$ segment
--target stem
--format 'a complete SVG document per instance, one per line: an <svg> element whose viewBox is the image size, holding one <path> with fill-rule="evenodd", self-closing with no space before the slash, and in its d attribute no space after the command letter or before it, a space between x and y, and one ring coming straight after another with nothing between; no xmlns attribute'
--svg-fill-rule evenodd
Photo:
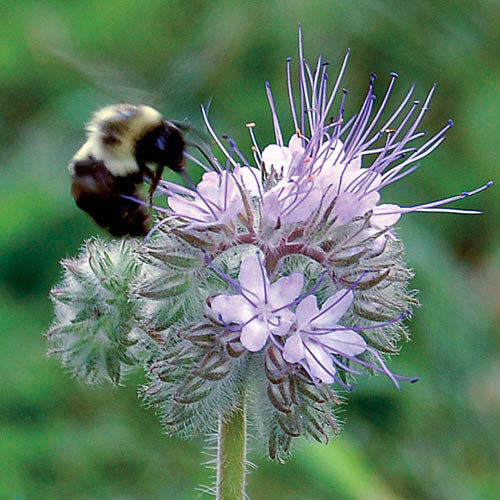
<svg viewBox="0 0 500 500"><path fill-rule="evenodd" d="M244 405L242 402L242 407L228 415L221 415L219 421L218 438L217 461L217 473L216 500L241 500L245 499L246 450L246 418Z"/></svg>

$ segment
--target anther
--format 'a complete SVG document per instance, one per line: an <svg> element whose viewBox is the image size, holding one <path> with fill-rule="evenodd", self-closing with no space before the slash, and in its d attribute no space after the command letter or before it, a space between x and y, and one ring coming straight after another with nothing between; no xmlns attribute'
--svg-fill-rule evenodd
<svg viewBox="0 0 500 500"><path fill-rule="evenodd" d="M253 128L257 125L253 122L249 122L248 124L247 122L245 126L248 128Z"/></svg>

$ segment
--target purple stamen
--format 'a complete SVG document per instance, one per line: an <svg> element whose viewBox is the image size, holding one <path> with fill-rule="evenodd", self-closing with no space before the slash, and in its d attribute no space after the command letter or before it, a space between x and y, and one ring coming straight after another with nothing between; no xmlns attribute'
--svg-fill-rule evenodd
<svg viewBox="0 0 500 500"><path fill-rule="evenodd" d="M267 80L265 84L266 92L271 111L276 142L277 145L281 147L283 146L283 140L281 130L277 113L272 92L271 89L270 84Z"/></svg>
<svg viewBox="0 0 500 500"><path fill-rule="evenodd" d="M212 137L221 151L231 163L233 167L237 167L237 163L232 159L220 140L210 124L207 113L204 106L201 106L202 115L206 127L209 133Z"/></svg>
<svg viewBox="0 0 500 500"><path fill-rule="evenodd" d="M251 300L248 297L244 292L247 292L254 295L251 291L241 286L241 284L226 273L220 269L214 264L212 259L208 255L205 249L201 249L204 256L205 261L211 269L232 287L238 294L242 296L255 308L258 306Z"/></svg>
<svg viewBox="0 0 500 500"><path fill-rule="evenodd" d="M303 50L303 41L302 28L299 23L299 31L298 35L299 43L298 47L299 53L299 81L301 108L301 131L302 135L305 135L305 109L309 110L310 108L309 98L307 90L307 83L306 85L304 66L305 68L305 62ZM311 128L309 112L308 114L309 124Z"/></svg>
<svg viewBox="0 0 500 500"><path fill-rule="evenodd" d="M411 207L402 207L397 211L385 212L382 214L375 214L372 216L383 215L389 215L398 213L423 212L438 212L445 211L451 213L479 213L475 211L454 211L457 209L443 209L435 210L434 207L437 207L472 196L492 186L494 181L489 181L488 183L470 192L464 192L458 195L444 199L431 202L424 204ZM453 210L453 212L448 211Z"/></svg>
<svg viewBox="0 0 500 500"><path fill-rule="evenodd" d="M307 345L307 343L303 343L304 347L313 358L324 371L333 378L334 376L335 378L335 371L331 371L327 368L324 365L315 355Z"/></svg>
<svg viewBox="0 0 500 500"><path fill-rule="evenodd" d="M162 219L153 226L148 232L141 243L141 246L145 245L155 231L160 227L167 222L171 221L171 220L179 217L175 214L174 216L166 217Z"/></svg>
<svg viewBox="0 0 500 500"><path fill-rule="evenodd" d="M362 376L365 374L362 372L349 367L337 359L336 356L332 355L332 359L335 364L345 371L355 375Z"/></svg>
<svg viewBox="0 0 500 500"><path fill-rule="evenodd" d="M379 140L383 135L389 128L399 115L406 106L410 99L413 93L415 88L415 84L412 84L410 88L405 97L396 110L389 118L374 136L368 142L361 145L359 149L365 149L375 142Z"/></svg>
<svg viewBox="0 0 500 500"><path fill-rule="evenodd" d="M254 159L255 159L257 165L260 167L262 163L262 154L259 148L253 129L255 125L254 123L250 123L246 124L247 129L248 128L251 139L253 146Z"/></svg>
<svg viewBox="0 0 500 500"><path fill-rule="evenodd" d="M364 142L371 132L377 123L385 107L392 92L395 82L398 77L397 73L390 73L391 80L385 94L381 104L378 110L370 124L366 129L359 142L364 145L357 149L365 149Z"/></svg>
<svg viewBox="0 0 500 500"><path fill-rule="evenodd" d="M259 265L263 285L264 299L264 303L268 305L268 301L267 282L266 284L267 279L267 275L261 260L259 253L256 253L256 257Z"/></svg>
<svg viewBox="0 0 500 500"><path fill-rule="evenodd" d="M408 141L409 137L411 137L422 120L429 108L429 105L436 88L436 83L431 88L417 117L399 143L399 147L395 149L391 155L384 159L387 164L393 161L398 155L400 148L401 150ZM400 126L394 135L394 139L399 134L399 130L403 127Z"/></svg>
<svg viewBox="0 0 500 500"><path fill-rule="evenodd" d="M374 79L371 77L368 92L358 114L358 117L345 141L346 147L346 158L349 154L353 149L354 151L356 145L361 138L360 135L367 123L372 109L374 100L373 89Z"/></svg>
<svg viewBox="0 0 500 500"><path fill-rule="evenodd" d="M291 73L291 58L287 58L286 63L287 86L288 90L289 100L293 123L296 131L298 129L298 124L295 106L295 103L293 91L293 87Z"/></svg>
<svg viewBox="0 0 500 500"><path fill-rule="evenodd" d="M320 94L318 100L320 104L320 108L321 114L320 112L319 120L321 120L321 117L324 116L326 103L326 99L328 88L328 77L327 68L330 63L327 61L322 64L322 73L320 81Z"/></svg>
<svg viewBox="0 0 500 500"><path fill-rule="evenodd" d="M328 328L313 327L313 331L305 330L300 331L313 336L320 336L325 335L331 333L335 331L351 331L362 332L366 330L370 330L377 329L397 323L403 320L408 317L411 313L408 311L393 319L386 322L380 323L374 325L359 327L345 327L341 326ZM348 342L343 341L344 343Z"/></svg>
<svg viewBox="0 0 500 500"><path fill-rule="evenodd" d="M231 146L231 147L238 156L243 163L244 163L245 167L248 167L251 174L255 180L257 187L261 203L263 202L263 195L260 183L260 181L254 171L256 169L250 165L245 156L241 153L234 140L230 136L225 136L226 139ZM236 177L232 171L231 174L234 180L240 188L245 189L243 182L243 180L241 181L243 185L240 185L239 181Z"/></svg>
<svg viewBox="0 0 500 500"><path fill-rule="evenodd" d="M341 301L353 290L354 290L364 277L367 273L367 271L364 271L358 279L351 285L346 290L338 299L326 308L325 309L321 311L309 320L310 323L317 319L330 310L334 307Z"/></svg>
<svg viewBox="0 0 500 500"><path fill-rule="evenodd" d="M384 179L390 180L394 176L400 172L404 167L421 159L428 155L438 147L445 139L444 135L453 125L453 121L450 120L447 125L440 130L436 134L417 149L402 163L394 167L384 174Z"/></svg>
<svg viewBox="0 0 500 500"><path fill-rule="evenodd" d="M133 196L125 195L118 195L122 198L135 202L140 205L150 207L161 213L164 213L168 215L175 215L172 211L156 205L150 205L150 203L146 202L143 200L139 198Z"/></svg>
<svg viewBox="0 0 500 500"><path fill-rule="evenodd" d="M184 157L190 161L194 163L198 166L202 168L205 172L211 172L214 170L208 167L194 156L186 152L184 152Z"/></svg>
<svg viewBox="0 0 500 500"><path fill-rule="evenodd" d="M350 53L350 49L348 49L345 55L338 75L329 99L325 107L324 113L320 120L320 123L324 123L331 107L333 103L337 93L342 79L349 59Z"/></svg>
<svg viewBox="0 0 500 500"><path fill-rule="evenodd" d="M219 211L222 209L214 202L213 201L206 198L201 194L197 187L187 175L185 179L188 184L192 187L196 194L202 202L203 202L214 219L216 222L218 219L218 217L214 210L215 209Z"/></svg>

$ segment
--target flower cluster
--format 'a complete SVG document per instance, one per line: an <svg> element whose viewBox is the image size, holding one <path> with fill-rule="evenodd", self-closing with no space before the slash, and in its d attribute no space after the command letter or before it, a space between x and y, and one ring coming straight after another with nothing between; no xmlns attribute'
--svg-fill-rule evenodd
<svg viewBox="0 0 500 500"><path fill-rule="evenodd" d="M99 342L99 326L117 304L134 304L118 311L142 335L140 345L149 380L141 390L145 400L161 409L167 431L186 436L214 429L221 414L229 413L245 401L253 415L252 422L267 439L271 458L287 456L292 438L303 435L325 442L339 429L335 417L338 390L352 389L355 375L385 373L398 388L400 380L415 380L390 372L385 358L398 352L398 343L408 337L404 322L417 302L407 288L412 274L403 261L403 244L398 240L393 226L403 214L413 212L479 213L442 206L484 190L488 185L441 200L408 207L380 202L383 189L414 172L422 160L443 142L451 121L429 138L419 128L435 91L433 86L423 102L412 101L413 85L399 104L391 107L389 99L398 77L393 72L379 105L375 104L375 75L370 78L367 94L358 113L348 120L344 115L346 91L339 91L349 54L345 56L331 90L328 83L327 65L320 57L313 68L305 62L300 36L297 106L290 59L287 63L287 77L293 133L286 146L270 86L266 87L274 127L275 141L261 150L257 141L253 122L247 125L252 141L253 160L248 160L229 136L218 137L202 109L207 128L224 157L223 162L208 154L203 160L186 153L186 159L206 170L198 185L159 181L158 192L165 196L168 208L156 207L160 219L144 243L131 251L136 265L133 278L99 295L100 307L86 309L85 326L92 334L83 335L73 314L58 318L58 331L69 332L83 343ZM73 362L86 365L88 371L107 371L106 356L94 363L80 357ZM72 352L58 336L55 343L67 365L71 366ZM72 292L67 282L53 292L54 301L60 302L61 289ZM68 269L83 265L88 272L85 254ZM112 345L128 346L127 337ZM108 258L108 265L120 266Z"/></svg>

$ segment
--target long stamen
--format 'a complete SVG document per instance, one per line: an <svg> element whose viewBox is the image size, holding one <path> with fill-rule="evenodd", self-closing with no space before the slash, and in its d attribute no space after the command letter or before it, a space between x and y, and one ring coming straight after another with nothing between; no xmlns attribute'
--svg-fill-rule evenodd
<svg viewBox="0 0 500 500"><path fill-rule="evenodd" d="M287 58L286 63L287 85L291 112L294 126L295 130L298 130L298 124L296 112L294 96L293 89L291 73L291 58Z"/></svg>
<svg viewBox="0 0 500 500"><path fill-rule="evenodd" d="M262 280L264 296L264 300L265 304L268 304L268 300L267 281L267 276L266 271L261 261L261 259L259 253L256 253L257 262L258 262L260 270Z"/></svg>
<svg viewBox="0 0 500 500"><path fill-rule="evenodd" d="M197 158L190 154L186 152L184 152L184 157L190 161L194 163L200 167L206 172L211 172L215 169L212 169L208 167L203 163L197 159Z"/></svg>
<svg viewBox="0 0 500 500"><path fill-rule="evenodd" d="M408 311L403 313L396 318L385 322L374 325L359 327L346 327L340 326L320 328L314 326L312 330L307 330L303 329L301 332L314 336L319 336L326 335L333 332L338 331L357 331L362 332L366 330L378 329L387 326L400 322L412 314ZM346 344L348 342L342 341Z"/></svg>
<svg viewBox="0 0 500 500"><path fill-rule="evenodd" d="M379 130L378 134L375 134L373 138L368 141L360 146L360 149L365 149L375 142L379 140L397 118L406 106L410 99L413 94L415 88L415 84L412 84L410 88L405 97L398 107L394 112Z"/></svg>
<svg viewBox="0 0 500 500"><path fill-rule="evenodd" d="M304 341L303 346L304 344L304 349L308 352L317 364L329 375L333 378L335 377L335 371L330 370L326 367L324 365L317 357L307 345Z"/></svg>
<svg viewBox="0 0 500 500"><path fill-rule="evenodd" d="M346 146L345 148L346 152L346 163L348 160L349 154L355 147L359 139L359 131L363 130L369 118L370 113L373 106L373 102L374 98L373 93L373 88L376 76L372 73L367 95L362 105L357 118L345 142ZM356 135L358 135L358 139L355 140Z"/></svg>
<svg viewBox="0 0 500 500"><path fill-rule="evenodd" d="M347 65L350 54L350 49L348 49L346 53L338 75L329 99L324 109L324 112L321 118L320 123L324 123L331 107L333 103L337 93L342 79Z"/></svg>
<svg viewBox="0 0 500 500"><path fill-rule="evenodd" d="M235 140L228 136L225 136L226 139L231 146L231 147L240 159L249 170L255 181L261 202L263 202L263 196L260 179L257 176L255 172L255 167L252 167L246 158L241 152L237 146ZM231 174L238 185L244 190L245 186L241 186L239 181L232 171Z"/></svg>
<svg viewBox="0 0 500 500"><path fill-rule="evenodd" d="M208 265L214 272L231 286L236 292L245 298L253 307L257 308L257 305L244 293L247 292L255 296L255 294L243 286L237 281L230 276L215 265L205 249L201 249L204 256L204 260Z"/></svg>
<svg viewBox="0 0 500 500"><path fill-rule="evenodd" d="M307 113L310 131L313 130L314 117L312 116L311 105L309 98L309 93L307 88L306 73L306 68L307 64L304 57L303 46L303 39L301 26L299 24L299 81L301 92L301 130L302 134L305 134L305 113Z"/></svg>
<svg viewBox="0 0 500 500"><path fill-rule="evenodd" d="M351 285L346 290L340 297L326 308L323 308L319 313L312 317L309 321L311 324L320 317L324 314L329 311L342 301L347 295L355 289L362 280L367 273L365 270L358 279Z"/></svg>
<svg viewBox="0 0 500 500"><path fill-rule="evenodd" d="M384 110L390 96L396 80L398 77L398 73L391 72L390 74L391 80L387 89L381 104L375 116L370 124L366 129L359 142L362 144L366 139L372 131L376 125L381 115ZM361 149L365 149L362 146Z"/></svg>
<svg viewBox="0 0 500 500"><path fill-rule="evenodd" d="M334 363L342 369L347 372L360 376L364 375L364 373L360 371L356 370L351 367L350 367L338 360L336 356L332 355L331 357Z"/></svg>
<svg viewBox="0 0 500 500"><path fill-rule="evenodd" d="M209 122L207 112L204 106L201 106L202 116L208 131L212 137L223 154L228 158L234 168L238 164L232 159L215 132Z"/></svg>
<svg viewBox="0 0 500 500"><path fill-rule="evenodd" d="M421 159L428 155L440 145L445 139L444 135L448 130L454 126L454 122L450 119L445 127L444 127L415 151L403 162L386 172L383 177L384 180L389 180L400 172L404 167Z"/></svg>
<svg viewBox="0 0 500 500"><path fill-rule="evenodd" d="M271 111L272 115L274 131L275 135L276 143L279 146L283 146L283 140L281 130L277 113L272 92L271 89L270 84L267 80L265 84L266 92Z"/></svg>
<svg viewBox="0 0 500 500"><path fill-rule="evenodd" d="M435 207L439 207L446 204L461 200L474 195L492 186L494 181L489 181L488 183L470 192L464 192L458 195L451 197L423 204L410 207L402 207L398 210L393 210L377 214L373 214L373 216L382 215L390 215L398 213L423 212L435 212L444 210L449 213L480 213L482 212L470 211L456 211L456 209L435 209Z"/></svg>

